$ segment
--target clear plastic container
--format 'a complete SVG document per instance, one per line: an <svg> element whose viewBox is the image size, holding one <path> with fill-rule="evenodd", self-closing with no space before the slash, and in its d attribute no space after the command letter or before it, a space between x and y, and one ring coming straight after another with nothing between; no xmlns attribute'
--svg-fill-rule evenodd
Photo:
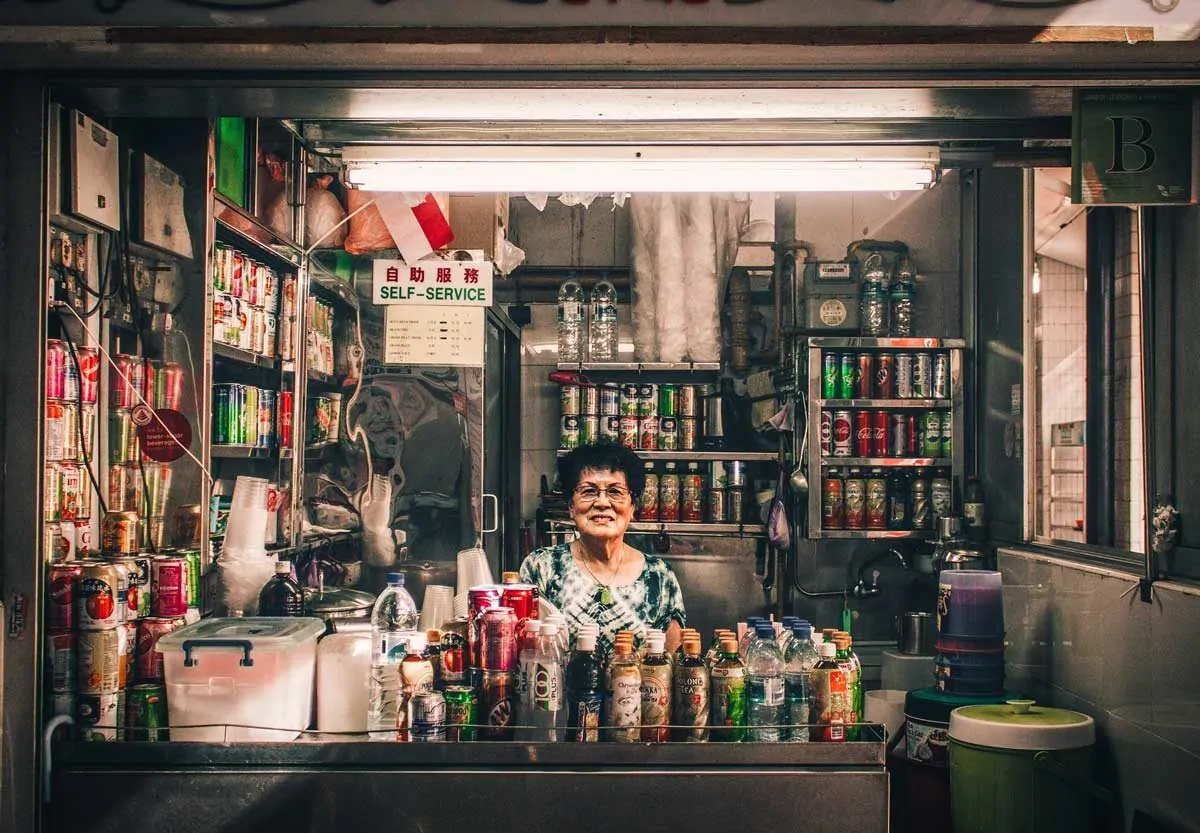
<svg viewBox="0 0 1200 833"><path fill-rule="evenodd" d="M180 742L293 741L311 722L317 642L326 627L323 619L293 617L210 618L162 636L157 645L163 654L171 738Z"/></svg>
<svg viewBox="0 0 1200 833"><path fill-rule="evenodd" d="M938 635L965 638L1001 638L1005 632L1003 613L1001 573L994 571L968 570L944 570L939 575L939 590L937 608Z"/></svg>

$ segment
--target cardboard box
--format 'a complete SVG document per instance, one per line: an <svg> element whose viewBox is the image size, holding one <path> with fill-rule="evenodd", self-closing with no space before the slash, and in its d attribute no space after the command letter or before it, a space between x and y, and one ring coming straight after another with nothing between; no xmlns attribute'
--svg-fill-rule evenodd
<svg viewBox="0 0 1200 833"><path fill-rule="evenodd" d="M454 234L452 248L482 250L487 260L494 260L500 244L505 238L508 222L508 196L504 194L450 194L448 218Z"/></svg>

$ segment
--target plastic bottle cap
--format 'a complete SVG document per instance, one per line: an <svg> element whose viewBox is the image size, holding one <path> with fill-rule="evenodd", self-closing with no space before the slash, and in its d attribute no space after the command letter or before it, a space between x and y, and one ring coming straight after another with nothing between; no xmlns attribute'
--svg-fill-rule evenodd
<svg viewBox="0 0 1200 833"><path fill-rule="evenodd" d="M811 626L803 624L799 624L794 626L792 630L795 637L799 639L804 639L806 640L811 638Z"/></svg>
<svg viewBox="0 0 1200 833"><path fill-rule="evenodd" d="M398 572L389 572L386 577L387 584L395 586L396 585L403 586L405 583L405 574Z"/></svg>
<svg viewBox="0 0 1200 833"><path fill-rule="evenodd" d="M517 572L507 571L502 573L502 584L515 584L520 582L519 573Z"/></svg>
<svg viewBox="0 0 1200 833"><path fill-rule="evenodd" d="M826 642L819 645L819 656L823 659L832 659L836 657L837 647L832 643Z"/></svg>
<svg viewBox="0 0 1200 833"><path fill-rule="evenodd" d="M558 632L558 627L557 623L550 621L541 623L539 633L543 636L557 636Z"/></svg>
<svg viewBox="0 0 1200 833"><path fill-rule="evenodd" d="M291 574L291 563L288 561L277 561L274 566L274 571L276 575Z"/></svg>
<svg viewBox="0 0 1200 833"><path fill-rule="evenodd" d="M699 640L691 639L683 641L683 646L684 654L688 656L698 656L701 651L701 644Z"/></svg>
<svg viewBox="0 0 1200 833"><path fill-rule="evenodd" d="M425 631L427 642L429 644L433 644L440 643L441 639L441 631L438 629L430 629Z"/></svg>
<svg viewBox="0 0 1200 833"><path fill-rule="evenodd" d="M775 639L775 631L773 626L769 623L760 623L755 629L756 636L761 639Z"/></svg>
<svg viewBox="0 0 1200 833"><path fill-rule="evenodd" d="M595 650L597 639L596 635L588 631L580 631L576 641L576 650L582 652L591 652Z"/></svg>
<svg viewBox="0 0 1200 833"><path fill-rule="evenodd" d="M727 654L732 653L738 653L738 645L736 641L729 639L722 641L721 646L722 652Z"/></svg>
<svg viewBox="0 0 1200 833"><path fill-rule="evenodd" d="M665 637L660 634L655 634L648 637L648 651L651 653L662 653L665 648Z"/></svg>

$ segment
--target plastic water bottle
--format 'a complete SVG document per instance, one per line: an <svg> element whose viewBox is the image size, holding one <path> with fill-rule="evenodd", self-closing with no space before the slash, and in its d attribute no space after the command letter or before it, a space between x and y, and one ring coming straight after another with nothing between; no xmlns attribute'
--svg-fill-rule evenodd
<svg viewBox="0 0 1200 833"><path fill-rule="evenodd" d="M515 727L514 736L517 741L532 740L533 705L532 682L534 674L540 628L538 620L531 619L526 622L523 630L519 636L519 648L513 721Z"/></svg>
<svg viewBox="0 0 1200 833"><path fill-rule="evenodd" d="M755 616L747 616L745 621L746 623L746 628L738 642L739 646L739 655L744 662L747 658L748 648L755 638L758 624L770 623L765 617Z"/></svg>
<svg viewBox="0 0 1200 833"><path fill-rule="evenodd" d="M558 361L563 362L578 362L583 360L585 305L583 289L579 283L572 278L568 278L560 287L558 294Z"/></svg>
<svg viewBox="0 0 1200 833"><path fill-rule="evenodd" d="M540 742L556 742L562 740L565 716L563 658L559 648L558 627L554 622L545 622L540 627L531 683L533 703L534 740Z"/></svg>
<svg viewBox="0 0 1200 833"><path fill-rule="evenodd" d="M618 330L617 293L612 283L606 280L601 280L596 284L591 293L589 332L589 362L615 362L618 357Z"/></svg>
<svg viewBox="0 0 1200 833"><path fill-rule="evenodd" d="M416 629L418 621L417 606L404 586L404 575L400 573L388 573L386 587L376 600L372 612L372 649L367 718L369 736L373 740L397 740L401 682L400 668L407 651L409 635Z"/></svg>
<svg viewBox="0 0 1200 833"><path fill-rule="evenodd" d="M808 727L802 724L810 724L810 672L819 659L811 640L812 627L809 623L801 621L793 625L793 636L784 655L785 696L787 709L787 722L791 726L785 739L797 742L806 742L810 740Z"/></svg>
<svg viewBox="0 0 1200 833"><path fill-rule="evenodd" d="M785 716L784 665L776 639L773 626L769 623L760 623L754 639L748 648L746 662L749 736L751 741L764 742L779 742L781 738L781 725Z"/></svg>

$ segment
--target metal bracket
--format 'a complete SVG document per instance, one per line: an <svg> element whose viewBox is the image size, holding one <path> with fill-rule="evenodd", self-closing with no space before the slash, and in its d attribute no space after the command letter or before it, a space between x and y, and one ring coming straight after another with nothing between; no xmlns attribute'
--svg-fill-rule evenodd
<svg viewBox="0 0 1200 833"><path fill-rule="evenodd" d="M1153 591L1154 583L1153 579L1144 577L1139 580L1137 587L1139 591L1139 597L1141 602L1150 604L1153 600Z"/></svg>

